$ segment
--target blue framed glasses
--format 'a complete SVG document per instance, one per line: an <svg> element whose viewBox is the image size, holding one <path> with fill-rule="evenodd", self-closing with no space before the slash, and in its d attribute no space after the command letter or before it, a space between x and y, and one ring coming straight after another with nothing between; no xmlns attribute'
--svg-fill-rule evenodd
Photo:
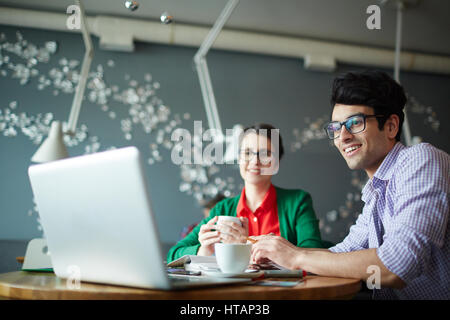
<svg viewBox="0 0 450 320"><path fill-rule="evenodd" d="M384 118L384 115L372 115L358 114L352 116L341 122L337 121L333 121L328 123L324 128L326 132L329 139L333 140L339 137L341 132L342 126L344 125L346 129L349 133L354 134L359 133L365 130L366 126L366 119L374 117L375 118Z"/></svg>

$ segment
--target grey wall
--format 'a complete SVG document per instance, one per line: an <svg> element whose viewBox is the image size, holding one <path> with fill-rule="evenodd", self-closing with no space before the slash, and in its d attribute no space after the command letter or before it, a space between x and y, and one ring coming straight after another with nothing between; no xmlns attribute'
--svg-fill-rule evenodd
<svg viewBox="0 0 450 320"><path fill-rule="evenodd" d="M313 141L295 152L289 147L294 140L293 128L301 130L307 127L307 118L314 120L330 113L329 101L331 82L337 73L358 68L341 65L335 73L322 73L305 70L300 60L212 50L208 55L208 62L223 128L231 128L235 123L250 124L261 121L270 123L280 128L286 151L279 174L273 180L275 184L288 188L301 188L311 192L317 214L322 222L322 238L336 242L342 240L361 208L361 202L355 203L348 216L339 218L334 222L327 219L326 213L345 204L347 193L358 191L351 183L352 176L344 161L327 140ZM93 38L96 50L91 70L102 64L104 68L105 79L110 85L115 84L123 89L128 86L125 75L142 82L147 72L161 85L156 95L171 109L172 114L191 113L191 119L182 121L182 127L193 130L193 120L202 120L206 127L206 119L197 76L193 69L192 58L196 50L189 48L137 43L135 53L121 53L98 50L98 38ZM27 167L31 164L30 159L37 147L21 131L14 137L7 137L0 133L0 239L30 239L41 236L35 214L27 215L33 207L32 195L27 176ZM170 243L177 241L182 227L201 219L201 210L193 197L179 191L180 171L170 160L170 152L162 148L163 162L146 166L154 209L163 242ZM423 121L427 114L411 113L410 118L413 135L417 135L446 151L450 151L449 128L445 121L449 119L449 98L450 78L437 75L403 73L401 80L407 91L427 106L431 106L441 122L440 133L435 132ZM11 101L17 101L18 105L14 112L30 115L52 112L57 120L67 121L73 95L61 93L57 96L53 96L53 89L37 90L37 76L24 86L8 72L7 76L0 75L0 111L8 108ZM90 136L99 136L102 151L112 146L136 145L146 155L150 154L149 144L156 139L154 134L146 135L136 127L131 141L125 140L120 128L120 120L127 116L127 108L113 100L107 105L118 114L113 120L95 104L85 99L78 123L87 125ZM56 40L59 46L58 51L47 64L38 64L39 73L46 74L63 57L81 61L84 49L80 35L74 34L0 26L8 41L15 41L16 31L20 30L26 40L42 46L45 41ZM238 169L222 168L221 177L232 176L239 182ZM83 154L86 143L69 149L71 156ZM113 68L107 67L107 61L112 59L116 63ZM11 56L11 60L20 63L18 59L2 50L2 54ZM8 70L4 63L0 70ZM240 188L237 182L235 192Z"/></svg>

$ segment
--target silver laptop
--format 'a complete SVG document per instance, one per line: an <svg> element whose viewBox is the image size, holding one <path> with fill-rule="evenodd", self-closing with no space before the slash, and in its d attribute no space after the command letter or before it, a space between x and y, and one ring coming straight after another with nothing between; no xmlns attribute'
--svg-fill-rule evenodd
<svg viewBox="0 0 450 320"><path fill-rule="evenodd" d="M167 273L156 224L152 210L140 153L134 146L30 166L28 172L55 273L60 278L71 278L75 269L81 281L157 289L178 289L201 286L247 282L249 279L240 279L197 277L170 277Z"/></svg>

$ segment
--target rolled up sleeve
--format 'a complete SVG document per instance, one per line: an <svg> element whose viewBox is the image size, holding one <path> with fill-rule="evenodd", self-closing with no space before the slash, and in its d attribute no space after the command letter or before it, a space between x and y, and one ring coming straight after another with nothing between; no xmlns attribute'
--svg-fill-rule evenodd
<svg viewBox="0 0 450 320"><path fill-rule="evenodd" d="M433 248L443 248L448 221L449 204L448 183L448 170L445 161L439 162L429 153L424 153L423 157L405 157L401 166L404 170L397 177L394 183L397 187L396 198L393 215L390 219L391 227L386 230L383 243L377 250L378 257L388 269L407 283L418 277L426 270L430 263Z"/></svg>
<svg viewBox="0 0 450 320"><path fill-rule="evenodd" d="M445 233L448 217L448 194L432 192L432 195L426 192L419 196L413 197L399 196L396 214L393 220L393 227L388 230L385 235L383 244L378 248L377 252L378 256L385 266L393 273L400 277L404 282L408 283L422 274L431 260L432 247L441 247L444 245Z"/></svg>
<svg viewBox="0 0 450 320"><path fill-rule="evenodd" d="M377 250L377 255L387 269L402 279L407 284L416 278L421 275L429 260L431 255L431 246L430 241L423 236L408 228L404 228L385 238L387 240Z"/></svg>

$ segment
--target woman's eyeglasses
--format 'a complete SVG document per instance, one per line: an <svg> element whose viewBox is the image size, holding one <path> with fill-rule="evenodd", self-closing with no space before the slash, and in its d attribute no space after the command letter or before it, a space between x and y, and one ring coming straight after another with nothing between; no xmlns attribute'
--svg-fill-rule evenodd
<svg viewBox="0 0 450 320"><path fill-rule="evenodd" d="M255 152L249 149L243 149L239 151L240 157L240 158L245 161L250 161L255 157L253 156L257 156L258 161L262 163L266 163L270 162L272 156L272 152L269 150L262 150Z"/></svg>
<svg viewBox="0 0 450 320"><path fill-rule="evenodd" d="M382 115L372 115L359 114L352 116L342 122L336 121L329 122L324 128L326 132L328 137L332 140L338 138L340 135L343 124L349 133L354 134L359 133L365 130L366 126L366 119L374 117L377 118L382 118L386 116Z"/></svg>

